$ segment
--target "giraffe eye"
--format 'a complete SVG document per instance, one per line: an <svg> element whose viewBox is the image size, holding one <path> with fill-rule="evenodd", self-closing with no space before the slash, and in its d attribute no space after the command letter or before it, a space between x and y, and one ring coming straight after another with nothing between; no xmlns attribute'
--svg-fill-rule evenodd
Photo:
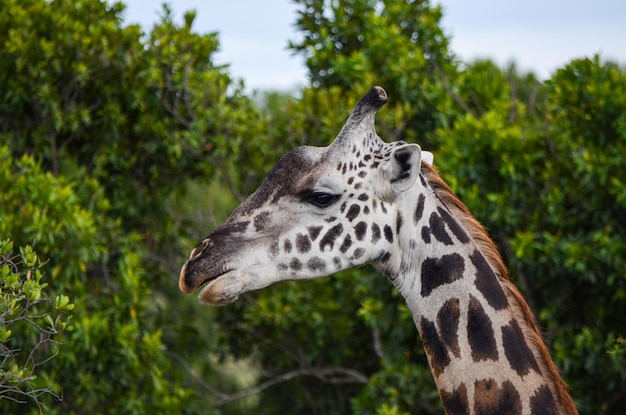
<svg viewBox="0 0 626 415"><path fill-rule="evenodd" d="M307 202L312 204L318 207L323 208L327 207L334 203L338 198L338 196L330 193L322 192L312 192L305 198Z"/></svg>

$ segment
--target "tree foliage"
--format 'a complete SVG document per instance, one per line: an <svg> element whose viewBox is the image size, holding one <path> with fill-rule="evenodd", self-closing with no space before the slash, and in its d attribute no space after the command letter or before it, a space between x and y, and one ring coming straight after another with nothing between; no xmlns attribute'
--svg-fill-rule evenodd
<svg viewBox="0 0 626 415"><path fill-rule="evenodd" d="M384 86L391 100L378 114L378 133L386 140L414 141L435 152L435 165L498 243L513 276L546 330L546 339L582 413L619 413L626 400L624 329L626 182L626 77L624 70L597 57L573 61L542 85L533 74L519 73L513 65L502 69L489 60L460 63L440 25L442 10L426 1L297 0L299 38L290 48L306 60L311 82L297 97L273 92L255 101L245 95L243 86L213 61L219 46L217 33L199 34L193 31L194 13L189 11L178 25L165 5L161 20L147 33L123 23L123 4L90 0L6 0L0 9L0 230L1 247L0 336L3 364L0 368L1 411L16 413L245 413L376 414L441 413L441 404L411 317L399 294L372 268L353 270L319 281L280 284L246 296L228 307L209 310L177 292L178 269L194 244L224 220L237 203L254 189L281 155L299 145L328 145L335 137L357 99L374 84Z"/></svg>
<svg viewBox="0 0 626 415"><path fill-rule="evenodd" d="M49 359L54 359L59 352L54 336L63 330L71 328L68 324L71 318L67 316L74 307L67 296L60 294L53 298L48 296L48 285L44 280L44 275L41 271L42 264L36 253L28 245L19 249L19 254L14 253L12 240L0 240L0 400L7 400L22 404L28 403L41 408L40 396L48 394L59 397L55 391L47 385L37 385L36 380L40 369Z"/></svg>
<svg viewBox="0 0 626 415"><path fill-rule="evenodd" d="M125 235L108 214L110 207L99 184L91 178L79 184L43 171L41 165L26 155L15 161L2 147L0 186L2 190L1 225L2 235L22 246L32 243L46 258L44 275L38 270L36 257L27 249L21 251L28 271L25 278L16 282L8 275L3 290L11 286L18 305L22 304L26 314L22 320L32 324L9 339L6 350L34 350L21 364L29 368L37 368L38 376L29 380L32 391L50 389L54 394L42 395L33 401L26 399L36 413L44 407L46 413L82 413L87 410L99 412L104 404L113 413L143 413L146 409L157 412L182 409L187 393L167 369L172 363L163 355L160 330L140 324L146 317L143 300L149 292L139 266L139 258L134 247L135 237ZM62 311L71 309L68 298L74 303L71 325L59 332L64 320L52 317ZM18 311L9 297L3 299L10 316ZM8 411L25 413L23 409L12 408ZM41 307L48 302L48 311ZM45 297L40 291L47 288Z"/></svg>
<svg viewBox="0 0 626 415"><path fill-rule="evenodd" d="M33 245L46 260L52 295L68 295L76 305L71 330L53 336L62 352L47 364L35 383L51 388L62 400L41 396L47 412L74 413L106 409L112 413L166 413L186 411L190 390L182 387L181 380L186 374L165 351L164 330L151 304L163 283L171 293L172 279L165 277L158 256L173 233L167 202L171 194L184 186L181 180L232 168L233 160L249 148L240 144L245 131L259 121L251 105L223 69L212 65L212 55L218 47L216 34L199 35L192 32L193 13L189 13L181 26L174 24L166 7L162 22L145 38L137 26L122 27L123 5L90 0L76 2L31 0L4 2L0 12L2 59L0 63L0 136L9 147L2 152L1 234L19 246ZM232 185L244 187L243 179Z"/></svg>
<svg viewBox="0 0 626 415"><path fill-rule="evenodd" d="M14 154L37 154L54 174L71 174L76 170L99 179L126 229L143 230L158 227L151 220L163 214L163 201L184 179L227 169L229 159L246 156L247 145L244 140L256 128L255 109L223 69L215 66L211 60L219 45L216 34L198 35L191 30L195 14L188 12L181 27L173 23L169 7L164 9L163 20L144 38L138 26L123 26L121 17L124 7L121 3L109 4L93 0L55 1L52 8L45 0L6 1L1 23L4 60L0 64L0 93L3 98L1 133L9 141Z"/></svg>
<svg viewBox="0 0 626 415"><path fill-rule="evenodd" d="M393 99L385 114L380 113L379 126L389 140L401 139L424 142L430 140L429 133L446 120L446 115L441 110L448 97L445 91L448 71L454 72L454 57L448 49L448 39L439 25L442 15L441 6L433 6L426 0L404 2L377 0L364 1L350 0L331 2L320 0L295 0L301 7L296 25L304 37L300 42L291 42L291 48L306 59L312 86L321 89L337 87L344 91L366 91L373 85L382 85ZM343 110L351 105L344 99ZM357 96L363 92L352 92Z"/></svg>

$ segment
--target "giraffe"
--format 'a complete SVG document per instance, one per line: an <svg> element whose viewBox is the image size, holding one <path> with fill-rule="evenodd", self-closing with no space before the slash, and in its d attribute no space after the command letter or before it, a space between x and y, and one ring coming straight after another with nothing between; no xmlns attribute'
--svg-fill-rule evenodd
<svg viewBox="0 0 626 415"><path fill-rule="evenodd" d="M375 132L375 114L387 101L387 93L380 87L373 87L357 104L335 140L327 148L301 146L283 156L257 190L234 211L227 221L194 248L180 271L179 288L188 294L200 289L199 300L207 304L222 305L235 301L242 293L263 288L280 281L314 279L330 275L338 271L370 263L388 277L404 298L423 342L434 379L447 414L576 414L577 410L544 343L532 313L520 293L508 278L508 273L495 245L483 228L432 167L432 155L415 144L401 142L386 143Z"/></svg>

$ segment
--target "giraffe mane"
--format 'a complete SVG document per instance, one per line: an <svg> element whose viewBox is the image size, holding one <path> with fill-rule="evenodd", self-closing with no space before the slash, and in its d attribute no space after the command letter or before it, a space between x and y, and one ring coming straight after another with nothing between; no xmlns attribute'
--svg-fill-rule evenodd
<svg viewBox="0 0 626 415"><path fill-rule="evenodd" d="M564 410L569 414L578 414L576 407L568 392L568 387L561 377L559 370L552 360L534 316L527 303L515 285L510 281L508 272L497 247L482 224L476 220L469 210L454 193L451 189L441 178L433 166L426 163L421 163L421 172L442 203L448 208L477 245L479 249L499 279L515 318L520 324L524 335L528 341L542 372L547 375L550 381L548 385Z"/></svg>

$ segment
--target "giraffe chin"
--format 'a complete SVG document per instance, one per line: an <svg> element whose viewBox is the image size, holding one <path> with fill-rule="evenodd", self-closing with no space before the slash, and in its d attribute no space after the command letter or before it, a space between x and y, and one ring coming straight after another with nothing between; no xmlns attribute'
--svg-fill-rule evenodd
<svg viewBox="0 0 626 415"><path fill-rule="evenodd" d="M233 270L217 277L205 283L202 287L198 297L201 302L208 305L217 306L227 305L236 301L243 290L243 286L238 278L235 277Z"/></svg>

